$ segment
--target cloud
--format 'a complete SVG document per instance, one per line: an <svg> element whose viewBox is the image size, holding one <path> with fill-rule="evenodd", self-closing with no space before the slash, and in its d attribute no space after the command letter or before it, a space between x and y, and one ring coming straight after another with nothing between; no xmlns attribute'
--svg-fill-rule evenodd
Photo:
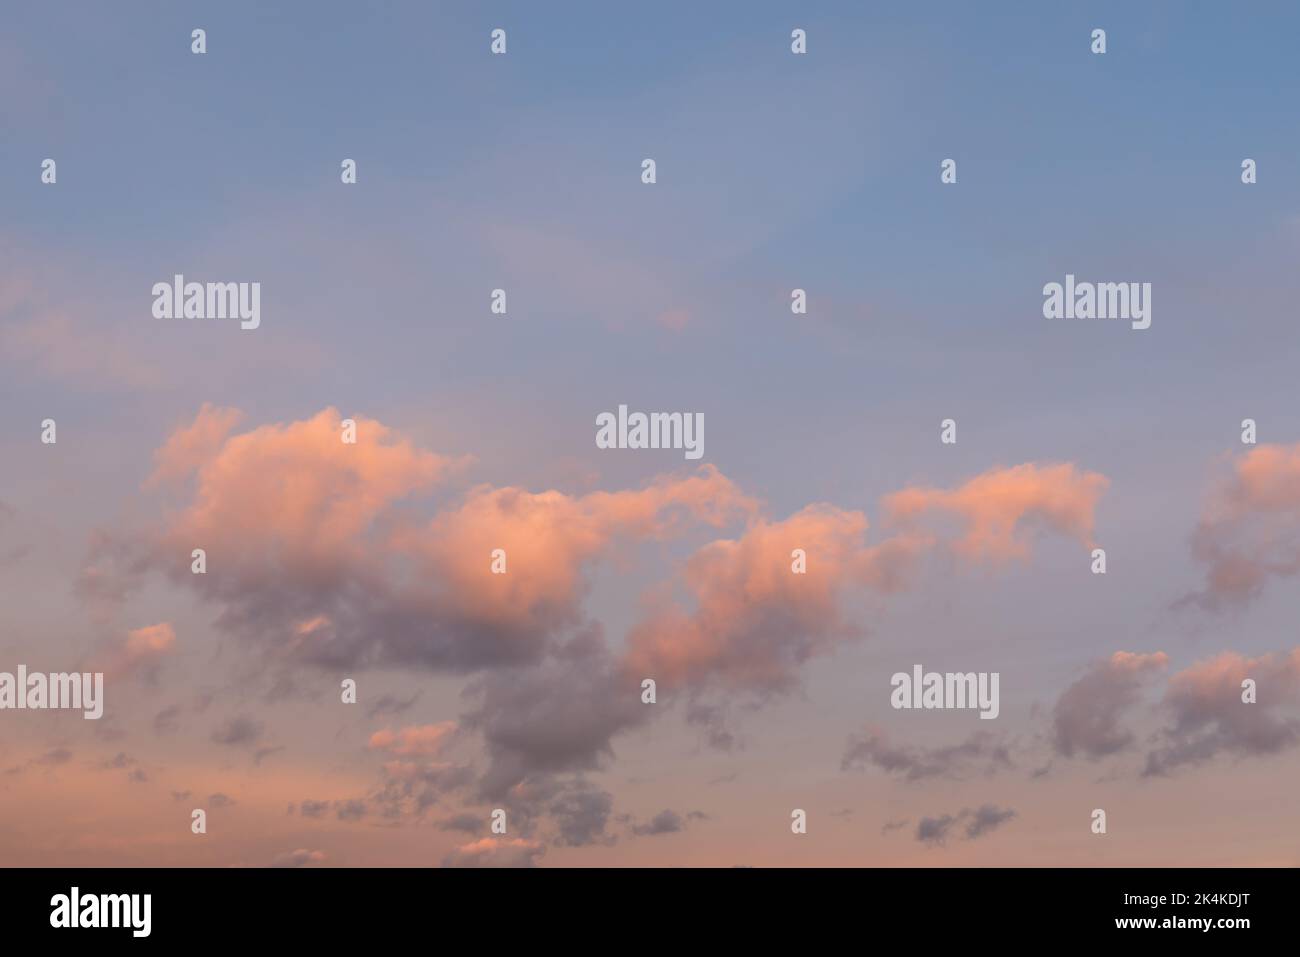
<svg viewBox="0 0 1300 957"><path fill-rule="evenodd" d="M632 825L631 832L639 836L656 836L684 831L688 821L675 811L666 809L657 814L646 823Z"/></svg>
<svg viewBox="0 0 1300 957"><path fill-rule="evenodd" d="M179 705L170 705L157 712L152 720L152 725L155 733L162 734L174 732L177 728L177 720L182 710Z"/></svg>
<svg viewBox="0 0 1300 957"><path fill-rule="evenodd" d="M459 831L464 833L473 834L479 833L485 829L486 825L484 819L476 814L462 813L437 823L438 829L444 831Z"/></svg>
<svg viewBox="0 0 1300 957"><path fill-rule="evenodd" d="M324 851L299 848L295 850L277 855L273 860L271 866L278 868L299 868L322 863L328 858Z"/></svg>
<svg viewBox="0 0 1300 957"><path fill-rule="evenodd" d="M953 815L946 814L939 817L922 817L918 824L915 836L917 840L925 843L938 844L945 843L949 832L956 819Z"/></svg>
<svg viewBox="0 0 1300 957"><path fill-rule="evenodd" d="M1180 767L1206 762L1221 754L1241 757L1274 754L1295 746L1300 737L1300 646L1290 652L1246 658L1234 652L1225 652L1180 671L1171 678L1161 707L1172 716L1172 723L1161 732L1162 745L1150 751L1143 775L1165 775ZM1242 683L1247 677L1256 681L1257 702L1244 703Z"/></svg>
<svg viewBox="0 0 1300 957"><path fill-rule="evenodd" d="M158 665L174 650L176 641L175 629L170 622L162 622L154 625L129 630L124 637L97 654L97 662L92 669L102 671L110 678L122 678L133 674L156 675Z"/></svg>
<svg viewBox="0 0 1300 957"><path fill-rule="evenodd" d="M66 748L55 748L46 752L39 757L34 759L34 763L49 766L55 766L65 764L72 759L73 752Z"/></svg>
<svg viewBox="0 0 1300 957"><path fill-rule="evenodd" d="M611 794L585 782L578 782L564 791L550 806L549 811L559 831L557 843L573 847L611 843L612 839L605 831L613 806L613 799Z"/></svg>
<svg viewBox="0 0 1300 957"><path fill-rule="evenodd" d="M968 839L974 839L995 829L1016 816L1016 812L1011 809L1001 809L986 803L967 816L965 832Z"/></svg>
<svg viewBox="0 0 1300 957"><path fill-rule="evenodd" d="M299 803L299 810L302 816L310 818L321 818L328 810L330 805L328 801L321 801L306 799Z"/></svg>
<svg viewBox="0 0 1300 957"><path fill-rule="evenodd" d="M160 573L218 607L216 626L261 650L267 673L308 664L329 668L401 668L472 675L459 729L481 741L486 765L416 762L441 753L453 724L377 730L369 746L393 754L377 790L355 800L384 819L418 818L472 780L476 799L502 802L519 821L550 813L564 841L594 838L584 822L601 801L577 782L613 759L615 737L650 719L638 690L644 676L686 691L687 722L700 726L713 746L734 747L723 707L698 700L704 693L788 691L797 685L802 664L866 633L854 602L900 591L912 582L919 558L940 540L919 521L930 511L954 511L968 522L961 549L999 557L1024 550L1019 524L1039 524L1086 539L1104 478L1064 464L989 471L951 491L914 488L884 500L891 536L869 544L866 515L819 502L778 521L763 517L759 503L712 466L660 476L637 488L580 494L483 485L431 498L468 459L425 451L383 423L357 415L357 443L342 442L342 417L333 407L301 420L241 429L239 412L206 405L162 444L148 486L176 499L155 528L124 535L104 534L94 543L82 590L117 598L138 587L147 572ZM734 525L740 534L706 543L686 559L676 580L691 603L678 605L667 582L646 592L644 610L616 654L584 611L594 566L630 547ZM216 729L213 741L253 747L261 743L262 725L243 715ZM206 549L208 574L195 575L174 556ZM912 754L918 774L935 761L958 761L961 750L945 755ZM371 707L376 714L403 711L410 703L384 697ZM491 556L498 547L506 552L507 573L492 574ZM791 573L792 551L807 553L808 574ZM173 727L175 715L158 715L159 729Z"/></svg>
<svg viewBox="0 0 1300 957"><path fill-rule="evenodd" d="M1122 726L1123 714L1139 702L1145 680L1168 664L1168 656L1162 652L1147 654L1118 651L1108 659L1093 664L1083 676L1068 687L1058 698L1053 714L1053 745L1057 753L1068 758L1078 753L1093 759L1113 754L1133 744L1133 734Z"/></svg>
<svg viewBox="0 0 1300 957"><path fill-rule="evenodd" d="M444 858L443 867L533 867L545 852L544 846L537 842L521 838L505 838L488 837L460 846Z"/></svg>
<svg viewBox="0 0 1300 957"><path fill-rule="evenodd" d="M153 390L168 383L165 365L144 360L133 345L114 330L75 318L63 309L32 299L0 301L0 351L11 371L6 375L17 376L34 372L80 389L96 386L134 391Z"/></svg>
<svg viewBox="0 0 1300 957"><path fill-rule="evenodd" d="M212 733L211 738L215 743L232 746L241 746L253 744L260 740L264 727L262 723L246 715L238 715L227 720L217 727Z"/></svg>
<svg viewBox="0 0 1300 957"><path fill-rule="evenodd" d="M150 487L187 478L202 465L215 456L228 435L243 419L243 413L238 409L217 407L205 402L193 422L176 430L154 454L154 469L144 485Z"/></svg>
<svg viewBox="0 0 1300 957"><path fill-rule="evenodd" d="M689 725L701 727L704 731L706 743L714 749L730 753L737 745L736 737L728 728L724 710L720 707L709 705L693 700L688 705L685 717Z"/></svg>
<svg viewBox="0 0 1300 957"><path fill-rule="evenodd" d="M363 801L356 799L335 802L336 817L341 821L358 821L365 817L368 809Z"/></svg>
<svg viewBox="0 0 1300 957"><path fill-rule="evenodd" d="M127 663L133 666L143 662L155 660L171 651L175 643L176 637L173 627L169 622L163 622L156 625L139 628L128 632L123 650Z"/></svg>
<svg viewBox="0 0 1300 957"><path fill-rule="evenodd" d="M1098 473L1080 471L1072 463L1050 464L1025 463L1011 468L989 470L954 489L910 488L888 495L883 502L887 526L911 526L928 513L946 513L957 517L965 526L965 534L952 545L957 553L971 559L987 558L997 561L1026 557L1030 547L1024 534L1017 534L1021 526L1044 526L1061 534L1075 538L1088 547L1092 547L1096 504L1110 481Z"/></svg>
<svg viewBox="0 0 1300 957"><path fill-rule="evenodd" d="M861 512L845 511L825 504L810 506L780 522L754 520L739 539L713 541L688 559L681 575L685 589L694 596L695 611L688 612L672 602L660 601L629 635L628 669L638 675L651 676L671 686L717 684L725 687L777 691L790 689L803 662L863 633L844 607L843 595L852 586L888 591L898 588L919 543L913 539L893 540L871 548L863 543L868 521ZM803 548L808 561L808 574L792 573L792 551Z"/></svg>
<svg viewBox="0 0 1300 957"><path fill-rule="evenodd" d="M890 774L899 775L910 781L937 777L958 778L976 773L990 775L1012 767L1009 750L992 732L975 732L958 745L929 749L891 746L882 732L869 728L862 733L850 737L841 764L842 770L860 769L872 765Z"/></svg>
<svg viewBox="0 0 1300 957"><path fill-rule="evenodd" d="M276 654L329 666L398 665L459 672L541 660L564 632L582 625L587 566L620 542L653 541L675 536L699 523L716 526L751 513L757 506L710 465L684 477L663 476L641 489L578 495L478 485L422 523L406 505L415 495L428 492L468 459L442 456L418 449L395 431L371 419L357 417L357 444L341 442L341 418L330 408L309 419L227 435L235 414L208 407L163 445L156 470L173 477L188 469L195 475L191 498L161 529L137 542L127 536L100 541L83 576L82 592L119 595L137 585L141 566L164 571L222 607L217 626L263 644ZM207 550L209 574L195 577L173 559L199 546ZM489 557L497 547L506 551L508 574L491 574Z"/></svg>
<svg viewBox="0 0 1300 957"><path fill-rule="evenodd" d="M1210 612L1241 609L1261 594L1270 578L1290 578L1300 572L1300 445L1260 445L1235 459L1231 475L1212 492L1190 542L1194 560L1206 567L1204 587L1176 601L1175 607L1193 605Z"/></svg>
<svg viewBox="0 0 1300 957"><path fill-rule="evenodd" d="M684 589L694 597L694 611L661 599L629 635L628 668L673 686L701 687L707 684L765 692L789 691L802 664L864 634L846 605L847 594L864 590L882 595L900 591L911 583L918 558L940 540L920 527L920 519L930 511L952 512L964 520L965 534L953 546L966 557L999 560L1028 555L1029 544L1019 527L1040 525L1091 543L1095 504L1109 482L1101 474L1080 472L1072 464L1040 465L1029 463L1006 469L992 469L952 490L909 488L884 497L885 524L895 532L875 546L864 543L868 522L863 513L815 503L779 523L753 518L740 539L715 541L698 550L687 562L681 576ZM791 573L792 551L803 548L807 558L806 574Z"/></svg>
<svg viewBox="0 0 1300 957"><path fill-rule="evenodd" d="M439 805L445 796L467 789L476 780L473 766L448 763L432 763L422 764L410 761L389 761L383 765L383 781L380 787L367 797L367 803L381 818L392 821L407 820L423 820L431 809Z"/></svg>
<svg viewBox="0 0 1300 957"><path fill-rule="evenodd" d="M1000 809L994 805L986 804L976 809L965 808L955 814L946 814L936 817L921 817L914 836L919 842L940 846L946 844L954 829L961 826L967 840L973 840L993 831L1018 815L1012 808Z"/></svg>
<svg viewBox="0 0 1300 957"><path fill-rule="evenodd" d="M382 729L373 733L368 742L369 749L382 750L398 756L432 755L437 754L445 745L456 729L456 722L446 721L438 724L419 726L406 726L397 731Z"/></svg>
<svg viewBox="0 0 1300 957"><path fill-rule="evenodd" d="M387 693L378 698L367 710L367 717L372 718L388 714L397 715L404 713L411 708L421 695L417 692L404 699Z"/></svg>
<svg viewBox="0 0 1300 957"><path fill-rule="evenodd" d="M639 683L616 669L602 639L592 632L569 643L557 659L526 668L504 669L486 674L472 685L468 692L480 705L461 720L466 729L481 732L491 762L479 785L483 798L502 798L530 777L597 770L613 753L612 737L648 718L649 707L641 703Z"/></svg>

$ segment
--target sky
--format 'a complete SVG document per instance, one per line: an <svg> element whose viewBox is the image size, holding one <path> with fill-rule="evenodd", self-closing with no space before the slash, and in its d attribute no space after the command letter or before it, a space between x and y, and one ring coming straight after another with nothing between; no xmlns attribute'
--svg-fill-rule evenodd
<svg viewBox="0 0 1300 957"><path fill-rule="evenodd" d="M1285 4L670 3L621 9L595 3L228 3L9 5L0 38L0 671L104 673L104 713L0 709L0 862L13 865L318 866L1293 866L1300 762L1300 429L1295 418L1300 236L1297 10ZM192 281L260 283L260 324L155 317L154 284ZM1151 322L1044 318L1045 285L1078 281L1150 283ZM619 408L704 416L704 451L599 448L596 419ZM999 675L999 711L893 708L892 675L924 671Z"/></svg>

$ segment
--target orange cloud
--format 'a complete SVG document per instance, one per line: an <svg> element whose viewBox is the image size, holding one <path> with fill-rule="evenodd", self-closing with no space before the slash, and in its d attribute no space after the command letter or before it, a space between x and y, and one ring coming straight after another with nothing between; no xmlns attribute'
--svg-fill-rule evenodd
<svg viewBox="0 0 1300 957"><path fill-rule="evenodd" d="M476 487L460 506L440 513L423 529L406 529L394 542L418 558L443 587L442 608L462 621L514 629L577 622L583 589L583 568L621 539L635 541L663 539L696 522L715 527L755 512L757 505L712 466L704 466L693 477L664 477L643 489L572 496L556 491L534 493L516 488ZM490 574L491 557L496 548L505 552L506 574Z"/></svg>
<svg viewBox="0 0 1300 957"><path fill-rule="evenodd" d="M1004 559L1027 554L1028 545L1016 534L1021 521L1039 521L1056 531L1091 542L1096 502L1108 482L1101 474L1080 472L1071 464L1041 466L1030 462L1010 469L990 470L953 490L910 488L884 497L886 522L899 532L873 547L863 543L868 523L863 513L813 504L782 522L752 521L741 539L716 541L699 550L686 564L683 582L696 601L692 613L662 600L630 634L626 665L632 673L675 683L699 683L710 678L725 686L774 690L791 685L802 662L862 633L843 604L853 586L883 594L906 586L919 555L940 539L916 527L918 518L932 510L951 512L965 519L965 535L953 547L971 558ZM807 556L807 574L792 573L792 550L802 548Z"/></svg>
<svg viewBox="0 0 1300 957"><path fill-rule="evenodd" d="M342 441L342 418L330 407L310 419L283 425L267 425L226 439L203 459L192 463L185 455L196 452L201 444L196 435L209 440L226 420L213 424L214 412L201 413L195 424L172 438L164 448L163 467L171 468L179 461L198 466L198 484L192 504L174 521L168 538L186 547L203 547L223 561L248 569L274 562L335 563L342 557L356 555L358 541L393 502L436 483L456 462L419 449L380 423L356 416L358 440L354 445Z"/></svg>
<svg viewBox="0 0 1300 957"><path fill-rule="evenodd" d="M477 841L460 846L443 860L443 867L533 867L545 851L544 846L535 841L519 838L512 839L491 837L486 837Z"/></svg>
<svg viewBox="0 0 1300 957"><path fill-rule="evenodd" d="M382 729L373 733L368 741L371 749L387 751L393 754L402 756L433 755L442 750L448 739L456 731L456 721L448 721L431 725L402 727L399 731Z"/></svg>
<svg viewBox="0 0 1300 957"><path fill-rule="evenodd" d="M822 505L812 505L781 522L754 521L739 540L718 540L700 549L687 562L682 579L695 599L696 610L691 614L672 604L655 610L630 633L627 666L634 673L674 683L713 677L733 686L777 688L789 683L801 662L860 632L842 609L841 594L846 585L856 584L886 591L898 588L921 540L895 540L870 549L863 542L868 523L863 513ZM799 575L792 571L794 549L805 551L808 572Z"/></svg>
<svg viewBox="0 0 1300 957"><path fill-rule="evenodd" d="M204 403L193 423L177 430L154 455L154 470L146 481L146 487L152 487L166 482L184 478L216 455L225 439L244 417L239 409L215 407L210 403Z"/></svg>
<svg viewBox="0 0 1300 957"><path fill-rule="evenodd" d="M883 502L886 524L893 526L909 525L931 511L955 515L965 523L965 535L954 544L955 551L971 559L986 557L999 561L1027 556L1028 542L1016 533L1021 523L1041 523L1056 532L1074 537L1090 548L1093 543L1094 515L1097 502L1110 481L1098 473L1080 471L1071 463L1044 465L1027 463L1006 469L992 469L951 490L912 487L887 496Z"/></svg>

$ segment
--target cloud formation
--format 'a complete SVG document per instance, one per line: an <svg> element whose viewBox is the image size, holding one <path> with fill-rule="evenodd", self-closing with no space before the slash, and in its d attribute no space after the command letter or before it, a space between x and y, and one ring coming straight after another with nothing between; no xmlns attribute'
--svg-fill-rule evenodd
<svg viewBox="0 0 1300 957"><path fill-rule="evenodd" d="M1123 726L1124 714L1140 701L1145 680L1168 664L1168 656L1162 652L1146 654L1117 651L1109 658L1096 663L1059 696L1053 712L1053 746L1057 753L1068 758L1080 754L1095 760L1119 751L1133 744L1134 734Z"/></svg>
<svg viewBox="0 0 1300 957"><path fill-rule="evenodd" d="M1081 471L1070 463L1043 464L1027 463L1010 468L994 468L952 489L908 488L887 496L883 504L887 526L910 526L933 512L958 518L965 533L953 543L953 550L971 560L986 558L996 561L1027 557L1031 545L1024 530L1042 526L1092 547L1096 505L1110 481L1098 473Z"/></svg>
<svg viewBox="0 0 1300 957"><path fill-rule="evenodd" d="M931 778L960 778L975 774L990 775L1013 767L1009 750L999 737L989 732L974 732L960 744L936 748L903 747L890 745L885 734L877 729L868 729L849 738L841 763L841 770L860 770L872 765L889 774L895 774L911 782Z"/></svg>
<svg viewBox="0 0 1300 957"><path fill-rule="evenodd" d="M1239 758L1272 754L1294 747L1300 740L1300 646L1290 652L1250 658L1228 651L1185 668L1170 679L1162 707L1173 719L1161 734L1161 744L1149 753L1144 775L1164 775L1182 767L1206 762L1222 754ZM1253 703L1243 702L1243 683L1247 678L1255 681L1257 700Z"/></svg>
<svg viewBox="0 0 1300 957"><path fill-rule="evenodd" d="M1300 445L1259 445L1234 460L1231 474L1212 492L1190 542L1194 559L1205 567L1205 581L1201 589L1179 599L1178 606L1193 605L1212 613L1240 609L1262 594L1269 579L1294 577L1300 570Z"/></svg>
<svg viewBox="0 0 1300 957"><path fill-rule="evenodd" d="M769 695L796 688L804 664L866 634L861 606L911 586L923 556L945 540L926 520L933 512L958 516L963 533L952 547L973 559L1024 556L1035 525L1089 542L1104 478L1063 463L990 470L953 489L907 488L882 501L888 536L869 543L866 514L817 502L779 521L764 516L761 504L712 466L657 477L639 488L578 494L478 485L458 492L451 482L469 459L428 452L381 422L355 415L357 443L344 442L344 419L331 407L303 420L245 428L241 412L208 404L156 452L147 490L172 501L158 527L97 539L82 579L83 594L118 601L153 572L193 590L219 610L215 625L261 651L267 671L307 664L333 669L408 668L470 675L467 711L454 722L377 729L367 745L390 756L372 793L330 805L341 818L420 819L454 795L505 805L524 835L546 814L560 844L604 842L613 803L581 777L609 765L617 737L652 717L640 698L640 680L653 676L664 692L685 691L686 716L715 746L734 746L722 706L699 700L705 693ZM739 533L704 543L680 565L677 583L688 602L674 600L669 582L645 591L642 614L616 651L584 608L596 564L641 545L730 527ZM978 734L960 746L932 751L890 749L881 741L860 742L857 757L916 780L1010 763L1004 748ZM212 732L216 743L253 747L263 743L261 723L239 714ZM449 738L462 732L480 742L484 763L440 760ZM159 634L135 636L132 653L146 658L171 645ZM405 712L412 702L387 695L371 707L374 715ZM195 547L206 551L207 573L192 575L188 558ZM502 848L485 844L456 858L498 858ZM178 713L174 707L157 713L157 730L172 729ZM807 573L791 570L797 548ZM494 574L494 556L502 556L506 573Z"/></svg>
<svg viewBox="0 0 1300 957"><path fill-rule="evenodd" d="M458 847L444 858L442 863L444 867L534 867L545 852L545 847L538 842L521 838L487 837Z"/></svg>
<svg viewBox="0 0 1300 957"><path fill-rule="evenodd" d="M965 808L955 814L946 814L936 817L921 817L915 833L916 841L937 846L945 845L955 828L961 828L967 840L973 840L993 831L1016 816L1016 811L1009 808L1001 809L989 803L975 809Z"/></svg>
<svg viewBox="0 0 1300 957"><path fill-rule="evenodd" d="M448 739L456 731L456 722L447 721L436 724L419 726L408 726L396 731L389 729L381 729L371 735L368 745L371 749L385 751L398 756L433 755L442 750Z"/></svg>

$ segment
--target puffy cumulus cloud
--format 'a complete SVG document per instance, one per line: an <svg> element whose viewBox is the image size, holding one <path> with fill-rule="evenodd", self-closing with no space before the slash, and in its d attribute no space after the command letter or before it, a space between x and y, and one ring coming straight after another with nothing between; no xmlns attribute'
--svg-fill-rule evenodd
<svg viewBox="0 0 1300 957"><path fill-rule="evenodd" d="M1300 443L1292 446L1260 445L1234 460L1231 475L1211 493L1191 541L1192 556L1206 568L1203 588L1180 599L1177 606L1194 605L1212 612L1242 608L1261 593L1270 578L1294 577L1300 570Z"/></svg>
<svg viewBox="0 0 1300 957"><path fill-rule="evenodd" d="M587 566L618 543L666 538L698 524L715 526L754 513L757 505L709 465L688 477L664 477L641 489L580 495L479 486L423 523L413 518L408 499L431 488L463 461L422 451L381 423L358 416L356 445L342 443L339 413L328 408L310 419L227 435L236 420L232 412L205 407L194 424L175 434L161 449L155 474L194 476L192 496L155 538L149 561L222 606L219 626L261 641L279 654L329 665L412 665L462 672L541 659L557 636L581 623ZM124 578L103 572L99 566L114 558L125 573L139 571L139 551L120 540L100 545L82 590L116 592ZM174 560L197 546L207 550L208 574L196 577ZM490 554L504 548L508 574L491 574Z"/></svg>
<svg viewBox="0 0 1300 957"><path fill-rule="evenodd" d="M952 490L911 488L886 496L882 506L891 536L872 546L864 541L868 523L864 514L824 504L812 505L778 523L755 518L739 539L714 541L700 549L685 563L683 588L695 598L693 611L661 599L629 635L628 667L670 684L700 687L706 684L767 692L786 690L796 683L802 663L864 633L846 604L846 595L863 591L887 595L910 585L918 558L941 540L920 527L920 519L930 511L953 512L965 521L965 534L953 546L971 559L1024 557L1029 546L1020 526L1041 525L1091 544L1096 502L1109 482L1101 474L1081 472L1070 464L1040 466L1031 462L1008 469L993 469ZM807 574L791 573L792 550L803 549L807 557Z"/></svg>
<svg viewBox="0 0 1300 957"><path fill-rule="evenodd" d="M699 703L699 695L735 691L767 693L794 687L801 664L863 634L853 602L907 588L922 554L941 540L920 521L931 511L955 512L968 522L960 547L976 556L1023 553L1020 525L1037 523L1087 540L1104 479L1068 465L1024 466L984 474L954 490L909 489L885 500L891 536L868 544L865 514L816 503L778 522L763 515L758 503L712 466L658 478L639 488L578 494L481 485L432 498L463 459L426 452L384 424L357 416L357 444L343 443L340 414L330 407L307 419L242 429L238 412L206 406L158 450L149 484L174 500L158 528L133 536L104 536L93 551L83 586L88 594L115 597L138 585L144 574L162 572L219 608L216 625L262 651L266 673L305 663L334 668L412 668L470 675L467 710L456 725L481 743L482 757L469 765L430 761L451 731L382 730L370 744L389 754L378 789L354 800L359 813L389 821L422 818L452 795L510 809L512 832L528 836L549 815L563 844L600 841L611 809L581 776L604 768L614 754L614 740L654 713L640 702L640 681L646 677L687 689L688 716L719 745L735 743L718 710ZM584 610L594 565L640 544L734 526L739 531L706 544L684 561L679 580L687 607L673 601L670 582L647 594L646 610L615 654ZM215 741L260 745L261 727L247 718L217 730ZM454 859L500 858L504 844L481 843ZM207 574L192 575L186 560L194 547L207 550ZM808 574L791 574L792 549L807 553ZM494 549L504 549L507 574L491 573ZM375 713L396 713L409 705L393 698Z"/></svg>
<svg viewBox="0 0 1300 957"><path fill-rule="evenodd" d="M1162 744L1149 753L1144 775L1164 775L1180 767L1202 763L1222 754L1238 757L1274 754L1300 743L1300 646L1287 653L1248 658L1230 651L1196 663L1171 677L1162 705L1172 716L1172 723L1162 731ZM1249 678L1256 682L1257 701L1251 704L1243 701L1243 681Z"/></svg>
<svg viewBox="0 0 1300 957"><path fill-rule="evenodd" d="M300 868L322 863L328 858L323 851L299 848L276 856L272 862L272 867L281 868Z"/></svg>
<svg viewBox="0 0 1300 957"><path fill-rule="evenodd" d="M534 867L545 852L545 847L538 842L522 838L511 838L486 837L459 847L445 857L442 863L443 867Z"/></svg>
<svg viewBox="0 0 1300 957"><path fill-rule="evenodd" d="M1162 652L1147 654L1118 651L1109 658L1093 664L1083 676L1069 686L1058 698L1053 714L1053 743L1056 752L1067 758L1079 753L1095 760L1122 750L1132 744L1134 737L1122 724L1123 715L1140 701L1145 681L1168 664L1168 656Z"/></svg>
<svg viewBox="0 0 1300 957"><path fill-rule="evenodd" d="M1070 463L1048 464L1026 463L1010 468L992 469L950 490L931 488L908 488L887 496L883 502L886 525L910 526L931 512L955 516L964 525L964 534L952 545L959 554L971 559L987 558L997 561L1026 557L1030 545L1021 527L1043 526L1092 546L1096 505L1110 481L1098 473L1081 471Z"/></svg>
<svg viewBox="0 0 1300 957"><path fill-rule="evenodd" d="M990 775L1013 767L1008 747L992 732L974 732L960 744L935 748L923 748L892 746L882 732L876 729L868 729L849 738L841 764L843 770L863 769L869 765L911 781L933 778L960 778L975 774Z"/></svg>
<svg viewBox="0 0 1300 957"><path fill-rule="evenodd" d="M398 501L417 490L429 488L455 463L420 449L377 422L358 416L356 445L342 442L341 417L332 407L307 420L281 425L268 425L226 438L194 464L194 489L190 503L171 519L158 544L159 557L206 549L209 574L196 577L173 559L165 562L178 580L191 583L225 606L225 625L267 625L286 632L314 619L337 620L332 604L321 597L368 583L358 575L369 563L382 520ZM317 637L314 629L299 637L309 643ZM284 610L279 616L269 610L277 605Z"/></svg>
<svg viewBox="0 0 1300 957"><path fill-rule="evenodd" d="M916 840L932 845L945 845L955 829L961 828L967 840L973 840L991 832L1016 816L1016 811L1009 808L1003 809L991 804L985 804L975 809L965 808L955 814L946 814L936 817L921 817L915 833Z"/></svg>
<svg viewBox="0 0 1300 957"><path fill-rule="evenodd" d="M456 728L455 721L447 721L431 725L403 727L399 730L383 729L373 732L367 745L372 749L385 751L399 756L433 755L441 751Z"/></svg>
<svg viewBox="0 0 1300 957"><path fill-rule="evenodd" d="M426 527L404 529L397 546L413 560L421 578L440 583L436 601L423 605L424 615L444 622L435 639L418 632L419 654L464 661L475 666L535 660L543 654L550 639L581 624L586 567L618 543L663 539L697 523L715 527L753 512L755 504L712 466L706 466L687 478L663 477L643 489L572 496L555 491L532 493L516 488L475 488L458 507L440 512ZM498 548L506 552L507 574L490 574L489 557ZM467 556L482 556L482 561L467 561Z"/></svg>
<svg viewBox="0 0 1300 957"><path fill-rule="evenodd" d="M144 484L147 488L186 478L215 455L229 434L243 419L243 413L239 409L217 407L205 402L193 422L176 430L154 454L154 470Z"/></svg>
<svg viewBox="0 0 1300 957"><path fill-rule="evenodd" d="M735 689L784 690L794 683L796 670L809 658L828 651L842 641L860 636L863 632L844 606L844 594L852 585L887 592L900 587L922 540L908 537L869 547L863 541L868 523L864 514L818 503L780 522L754 521L738 540L717 540L700 549L687 560L682 576L686 590L694 596L695 608L690 612L671 602L661 602L629 634L628 669L676 686L712 682ZM792 551L803 548L807 559L807 574L792 574Z"/></svg>

